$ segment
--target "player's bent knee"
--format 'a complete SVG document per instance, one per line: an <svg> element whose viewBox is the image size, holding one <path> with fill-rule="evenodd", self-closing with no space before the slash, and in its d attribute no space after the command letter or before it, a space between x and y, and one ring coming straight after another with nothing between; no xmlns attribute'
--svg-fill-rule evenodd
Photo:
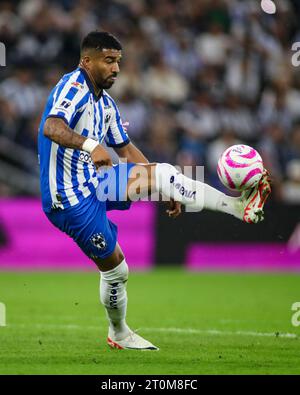
<svg viewBox="0 0 300 395"><path fill-rule="evenodd" d="M105 281L109 283L116 282L126 282L128 279L129 273L129 269L125 259L120 263L120 264L113 269L108 271L102 272L101 273L101 278Z"/></svg>
<svg viewBox="0 0 300 395"><path fill-rule="evenodd" d="M118 269L118 277L120 281L125 282L128 280L129 272L129 268L127 264L125 258L116 269Z"/></svg>

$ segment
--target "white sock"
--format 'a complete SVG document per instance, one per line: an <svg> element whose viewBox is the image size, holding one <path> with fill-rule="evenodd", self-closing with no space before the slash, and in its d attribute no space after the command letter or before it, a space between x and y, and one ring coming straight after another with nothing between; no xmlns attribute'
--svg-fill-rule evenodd
<svg viewBox="0 0 300 395"><path fill-rule="evenodd" d="M115 340L122 340L131 332L126 323L127 297L126 284L128 277L128 267L125 258L118 266L111 270L104 272L100 272L101 277L100 282L100 297L101 303L105 306L107 317L109 321L109 337Z"/></svg>
<svg viewBox="0 0 300 395"><path fill-rule="evenodd" d="M242 219L240 199L228 196L214 188L204 183L192 179L185 176L181 173L172 165L164 163L160 163L156 165L156 189L169 198L171 198L195 210L200 211L204 208L209 210L218 211L230 214L240 219Z"/></svg>
<svg viewBox="0 0 300 395"><path fill-rule="evenodd" d="M204 208L215 211L223 212L234 216L239 219L243 220L243 212L240 199L236 197L227 196L227 195L208 185L204 184L205 185L204 190Z"/></svg>

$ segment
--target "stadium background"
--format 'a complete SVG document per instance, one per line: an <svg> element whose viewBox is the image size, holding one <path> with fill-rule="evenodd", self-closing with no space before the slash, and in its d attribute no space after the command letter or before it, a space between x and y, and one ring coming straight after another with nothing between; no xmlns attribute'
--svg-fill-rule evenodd
<svg viewBox="0 0 300 395"><path fill-rule="evenodd" d="M6 66L0 68L0 374L197 374L201 373L216 374L299 374L299 317L292 311L299 300L300 239L300 69L292 65L292 44L300 40L300 0L278 0L276 16L262 13L259 0L100 0L56 1L36 0L2 1L0 5L0 41L6 45ZM129 133L132 139L146 154L150 160L182 165L204 165L206 182L220 188L215 169L218 156L228 146L237 142L249 143L259 150L273 178L273 193L266 209L266 220L261 224L252 227L220 213L188 213L173 221L166 216L164 204L136 203L129 212L112 212L111 216L119 226L119 237L130 269L128 322L133 329L141 328L140 334L159 346L160 353L113 353L106 348L107 322L98 295L99 279L94 266L67 236L62 234L49 223L41 211L36 144L40 116L49 91L62 75L77 66L80 39L93 28L107 30L119 37L124 47L121 73L111 93L119 104L124 121L130 121Z"/></svg>
<svg viewBox="0 0 300 395"><path fill-rule="evenodd" d="M221 221L212 213L185 215L174 224L164 214L165 206L138 207L139 217L149 218L141 222L138 243L136 230L128 225L137 218L134 211L116 216L117 221L125 222L125 228L121 225L120 236L131 263L185 263L205 260L208 268L225 253L226 260L239 260L245 245L256 252L251 259L255 265L274 260L284 269L299 263L299 226L298 228L300 197L300 68L292 65L291 44L300 40L299 1L278 1L277 15L271 16L261 12L259 1L216 0L212 1L121 0L117 1L69 0L60 1L26 0L22 1L2 1L0 5L0 41L6 45L6 67L1 67L0 84L0 135L1 265L9 268L13 264L43 264L55 261L60 251L72 251L77 249L63 236L57 235L44 219L38 202L39 188L37 154L37 132L42 110L49 92L62 75L77 66L80 39L88 32L97 28L113 32L123 42L124 50L121 72L115 85L110 92L119 104L123 121L130 121L129 132L132 139L146 154L150 161L167 162L179 165L204 165L206 182L223 189L216 175L216 160L226 147L239 142L247 143L258 148L274 180L272 200L268 205L267 221L258 227L247 227L230 218ZM222 242L229 243L234 251L230 256L222 247ZM219 256L210 246L219 243ZM56 244L57 256L52 253ZM79 250L78 261L83 258Z"/></svg>

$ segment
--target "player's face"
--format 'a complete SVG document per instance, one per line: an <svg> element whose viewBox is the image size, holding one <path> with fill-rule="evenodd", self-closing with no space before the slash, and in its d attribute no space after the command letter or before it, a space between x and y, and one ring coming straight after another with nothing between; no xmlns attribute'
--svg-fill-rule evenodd
<svg viewBox="0 0 300 395"><path fill-rule="evenodd" d="M95 82L100 89L108 89L112 86L115 81L120 70L120 63L122 55L121 51L110 49L104 49L100 52L98 52L96 56L91 59L90 66L90 71L93 77Z"/></svg>

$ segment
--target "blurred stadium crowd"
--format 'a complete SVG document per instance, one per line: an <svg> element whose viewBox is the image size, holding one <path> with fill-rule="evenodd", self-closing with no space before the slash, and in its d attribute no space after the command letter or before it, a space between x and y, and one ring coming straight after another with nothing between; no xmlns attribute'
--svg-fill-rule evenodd
<svg viewBox="0 0 300 395"><path fill-rule="evenodd" d="M300 69L291 65L291 44L300 40L300 0L277 0L277 13L274 17L263 13L260 7L260 0L146 0L21 0L23 1L0 1L0 41L6 45L6 67L1 67L0 82L0 195L38 194L38 171L36 149L38 127L42 110L49 92L63 74L74 69L78 65L79 43L84 35L95 29L110 31L120 39L124 49L121 72L115 85L109 92L117 101L124 121L129 121L129 136L146 154L150 160L182 165L205 165L205 177L208 182L220 188L216 173L216 163L219 156L227 146L240 142L247 143L259 149L275 181L275 199L293 203L300 203Z"/></svg>

